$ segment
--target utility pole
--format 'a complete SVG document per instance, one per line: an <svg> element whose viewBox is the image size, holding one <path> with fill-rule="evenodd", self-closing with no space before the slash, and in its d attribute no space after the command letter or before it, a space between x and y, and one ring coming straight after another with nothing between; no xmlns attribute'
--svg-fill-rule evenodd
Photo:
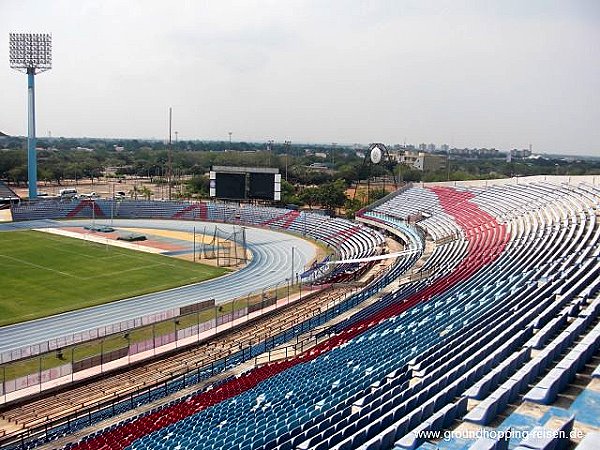
<svg viewBox="0 0 600 450"><path fill-rule="evenodd" d="M242 242L243 260L245 264L247 261L246 242L246 229L243 225L242 228Z"/></svg>
<svg viewBox="0 0 600 450"><path fill-rule="evenodd" d="M335 163L335 151L337 144L338 143L334 143L336 142L332 143L331 155L331 159L332 167Z"/></svg>
<svg viewBox="0 0 600 450"><path fill-rule="evenodd" d="M171 133L172 127L172 109L173 108L169 107L169 126L168 149L168 172L167 176L168 188L168 200L170 201L172 197L172 190L171 186L172 178L172 137Z"/></svg>
<svg viewBox="0 0 600 450"><path fill-rule="evenodd" d="M295 264L294 263L294 258L295 254L294 251L295 249L292 245L291 252L291 279L293 283L294 275L294 268Z"/></svg>
<svg viewBox="0 0 600 450"><path fill-rule="evenodd" d="M273 140L268 140L267 145L268 158L268 162L267 167L270 167L271 165L272 148Z"/></svg>
<svg viewBox="0 0 600 450"><path fill-rule="evenodd" d="M112 192L111 211L111 219L110 223L112 227L114 223L114 213L115 195L115 188L114 183L115 182L111 183Z"/></svg>
<svg viewBox="0 0 600 450"><path fill-rule="evenodd" d="M288 179L288 164L289 150L291 143L291 141L287 140L285 142L284 140L285 152L285 180L287 183Z"/></svg>

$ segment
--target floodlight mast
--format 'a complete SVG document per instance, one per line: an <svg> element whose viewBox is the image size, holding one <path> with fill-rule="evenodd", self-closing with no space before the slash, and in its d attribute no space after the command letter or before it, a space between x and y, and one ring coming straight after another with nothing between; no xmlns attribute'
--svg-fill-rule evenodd
<svg viewBox="0 0 600 450"><path fill-rule="evenodd" d="M10 67L21 72L27 73L28 79L28 177L29 199L35 199L37 196L37 174L36 143L35 120L35 88L34 77L36 73L40 73L51 69L52 63L52 34L19 33L9 33L9 57Z"/></svg>

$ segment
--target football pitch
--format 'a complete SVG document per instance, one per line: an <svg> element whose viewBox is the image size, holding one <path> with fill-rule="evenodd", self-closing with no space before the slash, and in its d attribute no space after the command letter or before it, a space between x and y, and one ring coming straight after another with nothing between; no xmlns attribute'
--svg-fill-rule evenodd
<svg viewBox="0 0 600 450"><path fill-rule="evenodd" d="M147 253L34 231L0 232L0 326L47 316L85 307L207 280L228 273L227 269L200 264L161 255Z"/></svg>

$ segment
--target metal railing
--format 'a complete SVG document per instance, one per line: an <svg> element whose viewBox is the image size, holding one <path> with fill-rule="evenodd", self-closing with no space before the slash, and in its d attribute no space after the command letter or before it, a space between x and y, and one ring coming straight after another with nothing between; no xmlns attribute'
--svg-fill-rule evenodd
<svg viewBox="0 0 600 450"><path fill-rule="evenodd" d="M296 301L300 301L315 290L301 282L291 284L288 279L220 305L213 302L204 309L200 308L194 311L193 305L176 309L179 311L192 310L188 313L176 315L169 310L168 319L156 322L152 320L133 320L129 322L145 324L134 328L118 327L120 331L107 334L96 329L86 335L99 337L89 340L80 339L69 345L59 346L55 343L34 347L47 347L45 352L33 352L35 356L7 362L0 365L0 399L4 398L4 403L18 401L18 398L9 399L10 394L21 390L39 387L34 394L42 391L42 385L51 381L64 380L63 386L79 381L84 377L79 373L90 368L101 373L115 369L107 364L117 360L123 360L121 366L125 367L133 363L139 362L135 355L152 352L146 359L165 352L168 345L178 348L189 344L192 338L197 342L210 337L217 333L217 328L240 319L244 324L252 317L264 314L264 310L271 307L279 308L284 305L277 306L278 300L298 294Z"/></svg>

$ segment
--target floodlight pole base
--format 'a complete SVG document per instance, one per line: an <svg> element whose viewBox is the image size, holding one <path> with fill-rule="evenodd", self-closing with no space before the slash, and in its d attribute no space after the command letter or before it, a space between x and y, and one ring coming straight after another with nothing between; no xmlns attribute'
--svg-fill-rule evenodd
<svg viewBox="0 0 600 450"><path fill-rule="evenodd" d="M29 200L37 198L37 166L36 143L35 118L35 92L34 83L35 69L31 68L27 68L28 82L28 154L28 180Z"/></svg>

